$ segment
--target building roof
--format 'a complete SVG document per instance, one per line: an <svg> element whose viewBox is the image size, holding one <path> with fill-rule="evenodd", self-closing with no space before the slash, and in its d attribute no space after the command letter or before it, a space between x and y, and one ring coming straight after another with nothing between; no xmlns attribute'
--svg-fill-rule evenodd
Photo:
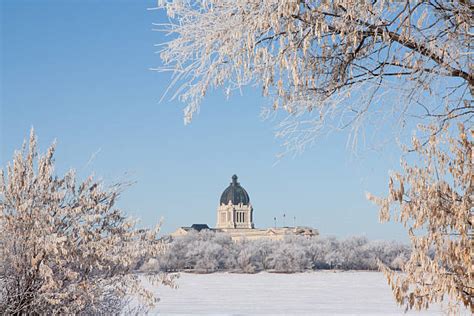
<svg viewBox="0 0 474 316"><path fill-rule="evenodd" d="M240 184L237 180L238 179L237 175L232 175L232 181L228 187L224 191L221 196L220 200L220 204L224 204L226 205L230 202L235 205L237 205L241 203L245 205L249 205L250 201L249 195L246 191Z"/></svg>
<svg viewBox="0 0 474 316"><path fill-rule="evenodd" d="M187 231L193 230L200 231L204 229L208 229L211 230L211 228L206 224L194 224L190 226L181 226L180 229Z"/></svg>
<svg viewBox="0 0 474 316"><path fill-rule="evenodd" d="M191 227L191 229L193 229L197 231L200 231L204 229L208 229L208 230L210 229L208 225L206 224L193 224Z"/></svg>

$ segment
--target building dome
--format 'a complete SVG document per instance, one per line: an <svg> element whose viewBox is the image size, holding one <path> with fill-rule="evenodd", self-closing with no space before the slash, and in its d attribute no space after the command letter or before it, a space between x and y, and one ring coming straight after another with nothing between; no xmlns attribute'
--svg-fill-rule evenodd
<svg viewBox="0 0 474 316"><path fill-rule="evenodd" d="M233 175L232 178L232 182L224 191L221 196L220 200L220 204L224 204L226 205L231 201L233 205L237 205L241 203L244 205L249 205L250 201L249 195L243 187L237 181L238 178L237 175Z"/></svg>

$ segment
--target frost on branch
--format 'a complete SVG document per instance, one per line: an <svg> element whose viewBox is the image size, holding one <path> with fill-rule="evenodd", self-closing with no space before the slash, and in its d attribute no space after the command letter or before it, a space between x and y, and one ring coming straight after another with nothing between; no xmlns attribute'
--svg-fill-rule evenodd
<svg viewBox="0 0 474 316"><path fill-rule="evenodd" d="M474 272L473 209L474 185L473 154L474 142L468 138L464 125L460 125L458 137L450 137L447 130L437 136L432 136L427 146L421 146L417 138L413 138L413 148L419 158L418 165L411 165L402 160L403 172L395 174L390 180L388 197L382 198L368 197L381 207L381 217L383 221L389 220L390 209L395 213L393 219L403 224L407 230L411 240L412 252L410 259L403 267L403 274L398 274L381 264L381 268L385 273L399 303L417 309L428 307L429 303L442 300L445 295L463 304L474 312Z"/></svg>
<svg viewBox="0 0 474 316"><path fill-rule="evenodd" d="M126 218L114 205L123 188L121 183L106 189L91 177L80 183L76 181L75 173L72 169L63 176L54 175L54 159L55 145L50 146L44 155L38 155L36 136L32 130L28 149L25 144L21 151L15 152L13 162L0 171L0 314L116 314L126 308L131 296L138 296L147 305L153 305L158 299L142 286L138 277L134 272L138 263L142 260L161 253L164 246L155 238L159 227L153 230L137 230L132 220ZM150 276L153 281L171 284L171 280L166 274Z"/></svg>
<svg viewBox="0 0 474 316"><path fill-rule="evenodd" d="M169 92L185 103L185 121L190 122L206 94L216 88L222 88L228 93L247 85L257 85L262 88L263 95L272 98L272 109L282 109L288 113L288 118L282 122L279 135L288 138L288 146L301 146L309 142L325 127L343 128L350 126L357 130L369 114L379 123L383 116L403 124L410 114L435 120L440 124L457 117L474 114L471 104L474 78L469 67L472 62L472 12L468 1L377 1L339 0L331 1L309 0L225 0L183 1L161 0L157 7L165 10L169 18L169 23L156 24L158 30L168 33L170 40L159 45L163 65L157 69L174 73Z"/></svg>

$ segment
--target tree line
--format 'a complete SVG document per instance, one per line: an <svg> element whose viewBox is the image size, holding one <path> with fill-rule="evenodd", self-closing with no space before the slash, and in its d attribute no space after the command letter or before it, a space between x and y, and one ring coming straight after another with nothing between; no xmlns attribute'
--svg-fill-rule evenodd
<svg viewBox="0 0 474 316"><path fill-rule="evenodd" d="M324 269L357 270L378 270L377 259L393 269L399 270L411 255L409 246L399 242L391 241L370 241L365 237L356 236L343 239L338 239L334 237L320 237L288 236L281 240L260 239L256 240L245 240L235 243L228 234L205 230L200 232L194 231L184 236L173 239L167 244L167 250L162 253L144 269L159 270L164 272L181 271L190 271L198 273L210 273L220 271L228 271L242 273L254 273L262 271L267 271L283 273L291 273Z"/></svg>

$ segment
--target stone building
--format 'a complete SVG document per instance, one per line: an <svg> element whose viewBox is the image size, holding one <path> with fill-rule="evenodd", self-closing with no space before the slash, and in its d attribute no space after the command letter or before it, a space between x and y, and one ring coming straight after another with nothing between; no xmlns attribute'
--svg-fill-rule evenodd
<svg viewBox="0 0 474 316"><path fill-rule="evenodd" d="M233 175L231 183L223 192L220 198L220 202L217 208L217 221L216 228L210 228L205 224L195 224L189 227L181 227L171 234L172 237L177 237L185 235L193 230L200 231L204 229L208 229L218 232L224 232L230 235L234 241L245 239L257 239L266 238L276 240L282 239L286 236L293 235L301 235L309 237L319 235L319 233L315 228L301 226L293 227L276 227L260 229L256 228L253 221L253 208L248 194L238 181L237 175Z"/></svg>
<svg viewBox="0 0 474 316"><path fill-rule="evenodd" d="M246 191L237 180L238 179L237 175L232 175L232 181L222 194L220 200L220 204L217 210L217 221L216 228L219 229L254 229L253 216L253 210L248 193Z"/></svg>

